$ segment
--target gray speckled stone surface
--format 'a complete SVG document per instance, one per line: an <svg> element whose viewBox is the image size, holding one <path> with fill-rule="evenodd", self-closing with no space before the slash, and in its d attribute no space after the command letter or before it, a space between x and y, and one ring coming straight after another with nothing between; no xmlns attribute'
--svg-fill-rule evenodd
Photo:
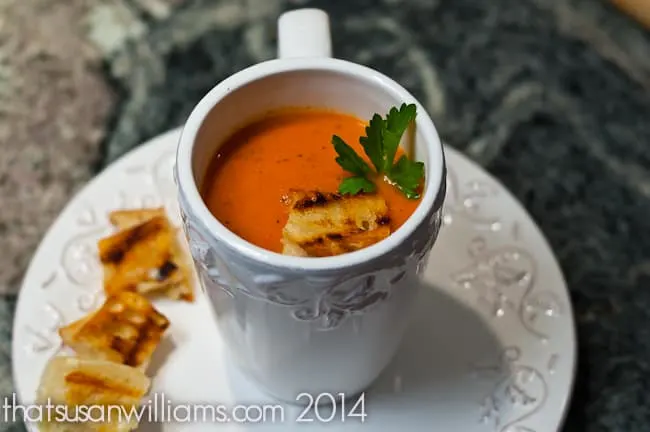
<svg viewBox="0 0 650 432"><path fill-rule="evenodd" d="M89 156L72 160L48 159L51 173L42 190L18 199L18 208L27 211L29 200L47 195L48 188L65 188L47 207L46 218L23 221L4 207L0 213L0 233L30 233L22 243L13 239L8 253L19 262L0 260L4 283L15 290L33 247L52 217L93 169L97 170L145 140L182 123L197 100L218 81L248 65L275 56L275 19L284 9L307 6L322 7L331 14L336 56L375 67L400 81L425 103L445 140L486 167L521 200L544 231L559 258L570 287L578 324L580 364L576 388L565 431L649 432L650 410L647 400L650 383L650 243L650 122L650 35L603 1L595 0L412 0L304 1L259 0L237 1L127 0L85 3L84 7L53 0L51 8L34 8L30 13L43 14L59 7L59 21L83 13L86 23L70 38L93 46L86 62L102 61L103 69L78 67L78 74L102 81L88 86L99 95L86 124L104 126L79 142ZM0 395L11 393L9 359L12 300L0 300ZM14 156L25 164L41 157L36 150ZM7 119L0 117L0 132L19 136ZM0 86L11 87L15 81L0 73ZM9 185L1 172L0 185L6 197ZM8 157L0 154L0 166L12 168ZM75 91L85 88L77 80L69 86ZM83 106L83 92L71 103ZM103 135L101 150L91 146ZM113 116L105 117L105 107L112 107ZM55 121L64 114L51 112ZM8 68L21 69L9 60Z"/></svg>

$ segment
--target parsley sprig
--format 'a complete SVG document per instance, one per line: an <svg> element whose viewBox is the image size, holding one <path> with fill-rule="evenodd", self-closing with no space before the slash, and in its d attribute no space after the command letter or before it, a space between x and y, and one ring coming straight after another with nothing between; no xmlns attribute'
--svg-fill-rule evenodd
<svg viewBox="0 0 650 432"><path fill-rule="evenodd" d="M424 163L409 160L406 155L402 155L397 162L393 162L403 134L416 116L416 106L412 104L402 104L399 110L395 107L391 108L385 119L375 113L365 130L366 134L360 138L360 143L374 167L374 173L378 176L383 176L409 199L416 199L420 198L419 187L424 176ZM338 155L336 161L343 169L354 175L344 179L339 186L339 193L355 195L364 192L371 193L376 191L376 186L371 179L373 175L373 170L343 139L333 134L332 143Z"/></svg>

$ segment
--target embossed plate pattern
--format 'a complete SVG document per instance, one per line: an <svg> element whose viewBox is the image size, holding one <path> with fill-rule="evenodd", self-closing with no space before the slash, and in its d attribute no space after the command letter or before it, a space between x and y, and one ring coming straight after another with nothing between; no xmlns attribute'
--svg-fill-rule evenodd
<svg viewBox="0 0 650 432"><path fill-rule="evenodd" d="M313 429L393 431L403 427L416 431L448 431L545 432L558 430L564 418L572 387L576 360L576 343L572 310L565 282L550 248L527 213L499 183L455 150L446 148L449 171L443 229L431 256L412 326L396 359L365 395L366 420L362 425L358 417L335 415L323 412L306 415L314 422L295 422L302 409L282 405L283 415L254 426L259 430ZM20 294L14 326L13 367L17 396L24 404L33 401L40 375L48 359L62 349L56 329L96 307L101 300L101 270L98 266L94 242L110 229L106 214L114 208L165 205L179 223L172 172L178 129L162 135L132 152L105 170L72 200L45 236L26 274ZM273 403L229 365L207 301L201 292L195 304L160 301L156 304L172 321L170 336L155 355L152 393L178 404L244 405ZM192 424L173 422L155 425L144 422L140 429L169 431L214 430L209 418ZM246 430L252 426L233 421L218 426L227 431Z"/></svg>

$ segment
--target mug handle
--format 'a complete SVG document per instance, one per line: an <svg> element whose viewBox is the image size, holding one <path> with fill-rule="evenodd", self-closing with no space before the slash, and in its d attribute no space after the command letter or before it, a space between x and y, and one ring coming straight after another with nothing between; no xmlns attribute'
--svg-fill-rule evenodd
<svg viewBox="0 0 650 432"><path fill-rule="evenodd" d="M331 38L328 14L321 9L306 8L290 11L282 14L278 20L278 58L332 57Z"/></svg>

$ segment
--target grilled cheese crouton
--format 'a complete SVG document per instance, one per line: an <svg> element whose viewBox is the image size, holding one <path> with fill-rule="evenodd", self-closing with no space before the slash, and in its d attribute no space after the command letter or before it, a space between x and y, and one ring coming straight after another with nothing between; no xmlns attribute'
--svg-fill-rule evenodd
<svg viewBox="0 0 650 432"><path fill-rule="evenodd" d="M105 360L123 364L145 370L154 352L170 324L167 318L155 309L147 299L138 293L123 291L108 297L103 305L93 313L60 329L59 333L64 344L71 348L81 357L97 360Z"/></svg>
<svg viewBox="0 0 650 432"><path fill-rule="evenodd" d="M162 209L126 210L112 212L108 218L121 230L113 235L100 239L98 243L99 254L104 273L104 286L106 294L110 295L122 291L134 291L142 293L162 294L173 299L193 300L192 275L186 256L178 240L176 228L172 226Z"/></svg>
<svg viewBox="0 0 650 432"><path fill-rule="evenodd" d="M376 243L390 235L390 220L386 203L383 198L375 194L365 194L352 196L321 192L292 190L285 199L290 208L288 220L283 230L283 255L320 257L337 255L358 250Z"/></svg>
<svg viewBox="0 0 650 432"><path fill-rule="evenodd" d="M66 356L57 356L50 360L42 376L37 392L37 404L49 404L57 406L39 427L41 431L54 432L81 431L124 432L136 429L139 423L134 415L129 419L128 414L137 408L149 389L150 380L141 370L116 363L99 360L92 360ZM73 422L73 420L84 420L84 416L91 421L83 423ZM119 415L122 407L126 415ZM66 407L64 412L58 407ZM99 407L105 407L101 412ZM93 421L100 419L105 421Z"/></svg>

